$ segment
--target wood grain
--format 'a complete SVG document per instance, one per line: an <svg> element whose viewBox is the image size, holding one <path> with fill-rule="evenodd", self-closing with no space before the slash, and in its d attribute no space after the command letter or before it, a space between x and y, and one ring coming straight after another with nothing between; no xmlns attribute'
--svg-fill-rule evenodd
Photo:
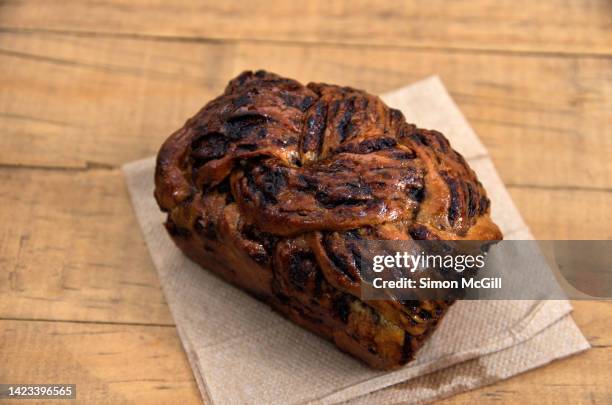
<svg viewBox="0 0 612 405"><path fill-rule="evenodd" d="M610 217L607 213L612 205L612 192L580 189L557 189L549 187L518 187L510 186L509 191L512 198L536 238L540 240L612 240L612 226Z"/></svg>
<svg viewBox="0 0 612 405"><path fill-rule="evenodd" d="M383 2L370 0L328 2L324 0L300 1L201 1L117 0L95 1L38 1L8 0L1 3L0 14L0 28L9 28L151 36L216 39L236 39L315 43L365 44L399 47L417 47L455 49L499 50L529 52L582 53L609 55L612 51L612 3L605 0L584 0L576 3L563 0L533 1L528 0L422 1Z"/></svg>
<svg viewBox="0 0 612 405"><path fill-rule="evenodd" d="M0 318L71 320L174 325L161 290L157 274L152 265L130 204L122 175L119 170L59 171L16 169L1 169L0 174L0 207L11 207L0 212Z"/></svg>
<svg viewBox="0 0 612 405"><path fill-rule="evenodd" d="M0 162L5 164L59 167L114 166L153 154L166 136L177 128L207 100L222 89L222 72L231 69L223 65L231 63L228 52L232 47L198 46L190 44L111 40L86 40L69 36L19 35L0 35L0 86L3 90L0 94Z"/></svg>
<svg viewBox="0 0 612 405"><path fill-rule="evenodd" d="M245 69L264 67L304 81L322 81L342 83L382 93L435 73L439 74L489 150L505 184L571 188L612 189L612 121L612 59L498 55L328 46L318 47L265 44L211 44L107 38L84 38L65 35L0 35L0 131L0 163L12 165L38 165L56 167L116 166L124 162L154 154L162 141L208 100L221 92L228 79Z"/></svg>
<svg viewBox="0 0 612 405"><path fill-rule="evenodd" d="M0 320L0 382L16 384L38 384L43 383L76 384L77 403L115 404L139 403L148 404L166 404L170 403L199 404L199 393L186 357L183 352L174 327L148 327L128 325L111 325L83 323L14 321ZM18 404L24 401L13 401Z"/></svg>

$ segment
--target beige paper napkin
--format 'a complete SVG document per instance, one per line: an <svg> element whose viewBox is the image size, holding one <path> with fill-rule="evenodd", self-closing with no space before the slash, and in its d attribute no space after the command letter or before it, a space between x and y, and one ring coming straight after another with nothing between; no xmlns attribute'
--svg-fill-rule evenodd
<svg viewBox="0 0 612 405"><path fill-rule="evenodd" d="M408 366L393 372L374 371L338 350L331 344L284 319L259 302L188 260L173 244L162 225L164 219L152 197L154 162L152 158L126 165L124 169L134 208L199 387L207 402L223 404L259 403L274 404L315 403L335 403L352 400L359 403L424 402L493 382L587 348L588 344L568 315L572 308L567 301L462 301L453 306L436 332ZM438 79L434 77L385 95L383 99L392 106L402 110L408 121L427 128L435 128L446 134L478 174L491 197L493 216L508 239L529 239L531 235L498 176L484 148Z"/></svg>

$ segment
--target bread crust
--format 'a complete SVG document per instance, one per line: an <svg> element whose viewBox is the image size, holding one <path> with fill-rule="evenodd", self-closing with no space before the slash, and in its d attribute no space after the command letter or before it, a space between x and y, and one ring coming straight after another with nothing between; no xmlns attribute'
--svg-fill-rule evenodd
<svg viewBox="0 0 612 405"><path fill-rule="evenodd" d="M421 129L407 122L400 111L387 107L378 97L352 88L316 83L306 85L263 71L245 72L230 81L224 93L210 102L165 141L158 154L155 176L155 197L161 209L167 213L166 228L178 247L192 260L267 303L294 322L334 342L341 349L379 369L393 369L409 362L438 324L452 302L431 300L404 302L397 300L362 302L359 297L362 280L359 268L358 243L364 240L501 240L502 234L489 217L490 203L482 186L462 156L452 149L447 139L437 131Z"/></svg>

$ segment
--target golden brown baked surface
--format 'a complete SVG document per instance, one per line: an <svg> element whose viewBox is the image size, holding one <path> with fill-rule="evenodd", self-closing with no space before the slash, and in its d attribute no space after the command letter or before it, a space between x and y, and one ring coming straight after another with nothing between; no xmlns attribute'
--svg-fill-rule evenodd
<svg viewBox="0 0 612 405"><path fill-rule="evenodd" d="M434 240L497 240L503 237L489 215L489 199L463 157L452 149L443 134L408 124L400 111L387 107L378 97L347 87L313 83L305 85L269 72L244 72L229 83L224 93L210 102L164 143L157 157L155 197L161 209L168 213L166 226L175 243L193 260L266 302L297 323L335 342L338 347L378 368L392 368L407 363L441 319L450 303L442 301L360 301L359 240Z"/></svg>

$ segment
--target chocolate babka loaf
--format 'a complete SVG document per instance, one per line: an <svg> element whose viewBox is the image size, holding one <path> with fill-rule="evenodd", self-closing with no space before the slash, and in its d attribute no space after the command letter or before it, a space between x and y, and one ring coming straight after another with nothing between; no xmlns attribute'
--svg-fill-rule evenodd
<svg viewBox="0 0 612 405"><path fill-rule="evenodd" d="M155 199L167 215L166 228L178 247L191 259L267 303L292 321L334 342L340 348L376 368L389 369L408 363L440 321L451 302L431 300L415 301L390 300L362 301L360 297L361 277L357 244L364 240L497 240L503 237L489 215L489 201L482 186L462 156L453 150L443 134L407 123L402 113L385 105L378 97L352 88L316 83L306 85L265 71L245 72L230 81L223 94L207 104L163 144L157 158Z"/></svg>

